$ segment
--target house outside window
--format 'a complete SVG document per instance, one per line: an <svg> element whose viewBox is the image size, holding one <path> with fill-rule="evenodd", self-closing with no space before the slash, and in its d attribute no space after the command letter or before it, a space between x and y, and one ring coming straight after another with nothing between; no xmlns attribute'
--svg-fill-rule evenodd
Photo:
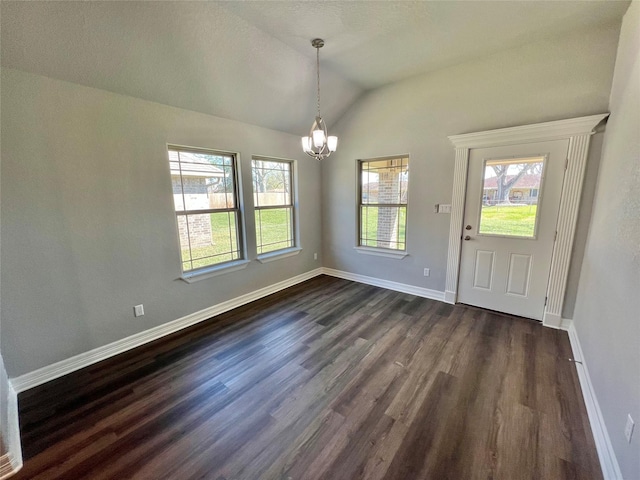
<svg viewBox="0 0 640 480"><path fill-rule="evenodd" d="M257 254L259 256L294 248L297 244L295 224L295 203L294 194L295 190L293 170L294 166L293 161L274 159L266 157L252 157L252 180L254 197Z"/></svg>
<svg viewBox="0 0 640 480"><path fill-rule="evenodd" d="M359 203L359 231L358 246L393 250L406 251L406 230L408 174L409 160L408 156L399 156L358 161Z"/></svg>
<svg viewBox="0 0 640 480"><path fill-rule="evenodd" d="M209 150L169 146L168 152L174 202L181 254L182 274L194 274L207 272L209 268L219 266L242 259L241 242L241 216L238 199L236 155Z"/></svg>

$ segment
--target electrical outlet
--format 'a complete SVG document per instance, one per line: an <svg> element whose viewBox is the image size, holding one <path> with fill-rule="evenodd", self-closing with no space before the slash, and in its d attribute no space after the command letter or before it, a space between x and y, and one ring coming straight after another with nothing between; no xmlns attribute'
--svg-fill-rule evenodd
<svg viewBox="0 0 640 480"><path fill-rule="evenodd" d="M314 253L314 260L317 260L318 258L318 254L316 253Z"/></svg>
<svg viewBox="0 0 640 480"><path fill-rule="evenodd" d="M428 268L424 268L424 276L426 277L430 276L430 269Z"/></svg>
<svg viewBox="0 0 640 480"><path fill-rule="evenodd" d="M627 420L624 432L627 440L630 444L633 433L634 427L634 422L630 414L628 414Z"/></svg>
<svg viewBox="0 0 640 480"><path fill-rule="evenodd" d="M134 316L137 317L144 316L144 309L143 304L138 305L134 306Z"/></svg>

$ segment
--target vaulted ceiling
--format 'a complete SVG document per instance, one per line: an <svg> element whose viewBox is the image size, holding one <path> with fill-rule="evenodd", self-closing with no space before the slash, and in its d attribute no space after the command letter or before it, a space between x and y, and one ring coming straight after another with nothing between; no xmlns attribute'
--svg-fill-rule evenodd
<svg viewBox="0 0 640 480"><path fill-rule="evenodd" d="M424 72L436 70L545 38L564 35L603 24L619 22L630 1L337 1L315 2L300 1L122 2L14 2L5 0L0 3L2 65L101 89L301 135L307 131L315 113L315 51L309 41L318 36L327 42L321 53L322 115L331 127L363 92Z"/></svg>

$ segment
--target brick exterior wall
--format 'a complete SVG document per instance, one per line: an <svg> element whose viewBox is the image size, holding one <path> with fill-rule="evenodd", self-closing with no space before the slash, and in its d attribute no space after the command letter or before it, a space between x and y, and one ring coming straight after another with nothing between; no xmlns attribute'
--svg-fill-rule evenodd
<svg viewBox="0 0 640 480"><path fill-rule="evenodd" d="M397 221L398 209L394 207L378 207L378 237L377 246L384 248L396 248L397 234L398 236L397 225ZM385 203L399 203L399 191L400 185L399 178L399 174L394 172L385 172L379 174L378 185L378 202L382 204Z"/></svg>
<svg viewBox="0 0 640 480"><path fill-rule="evenodd" d="M181 247L186 249L189 245L189 236L192 248L212 246L212 234L211 223L209 214L202 215L191 215L189 218L189 226L188 230L185 216L178 216L178 227ZM183 187L188 209L201 208L209 208L210 201L205 178L199 177L183 177ZM180 176L172 176L172 184L175 203L178 208L183 208L183 203L182 192L180 188Z"/></svg>

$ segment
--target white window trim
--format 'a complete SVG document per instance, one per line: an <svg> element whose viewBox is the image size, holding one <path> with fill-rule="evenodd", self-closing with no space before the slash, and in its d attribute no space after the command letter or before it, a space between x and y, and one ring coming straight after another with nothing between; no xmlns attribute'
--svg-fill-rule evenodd
<svg viewBox="0 0 640 480"><path fill-rule="evenodd" d="M215 266L207 267L181 275L180 279L189 284L194 283L198 281L241 270L247 267L250 261L245 259L242 259Z"/></svg>
<svg viewBox="0 0 640 480"><path fill-rule="evenodd" d="M358 253L391 258L397 258L401 259L409 255L407 242L408 220L409 188L409 184L407 184L407 201L404 205L407 212L407 217L405 227L405 248L401 250L399 249L391 249L380 247L364 246L360 244L362 234L361 229L361 220L362 194L361 163L366 162L393 159L402 158L406 157L409 162L411 154L407 153L406 154L360 159L356 161L356 208L357 212L356 231L356 240L357 244L354 248Z"/></svg>
<svg viewBox="0 0 640 480"><path fill-rule="evenodd" d="M402 259L409 255L406 250L400 250L388 249L380 247L375 247L358 246L354 247L357 253L363 254L398 259Z"/></svg>
<svg viewBox="0 0 640 480"><path fill-rule="evenodd" d="M266 263L273 262L273 261L297 255L303 250L299 247L291 247L289 248L283 249L258 255L256 260L263 264Z"/></svg>
<svg viewBox="0 0 640 480"><path fill-rule="evenodd" d="M292 246L264 253L258 254L258 239L257 237L258 225L255 221L255 212L262 210L264 208L257 207L254 203L254 213L253 217L256 233L256 259L261 263L267 263L276 260L296 255L303 249L300 246L299 218L298 215L299 208L298 201L298 182L297 163L295 160L270 156L260 155L252 155L251 160L251 172L252 198L255 198L255 186L253 180L253 161L259 161L289 163L290 167L291 197L291 205L282 205L282 208L291 208L293 244Z"/></svg>

